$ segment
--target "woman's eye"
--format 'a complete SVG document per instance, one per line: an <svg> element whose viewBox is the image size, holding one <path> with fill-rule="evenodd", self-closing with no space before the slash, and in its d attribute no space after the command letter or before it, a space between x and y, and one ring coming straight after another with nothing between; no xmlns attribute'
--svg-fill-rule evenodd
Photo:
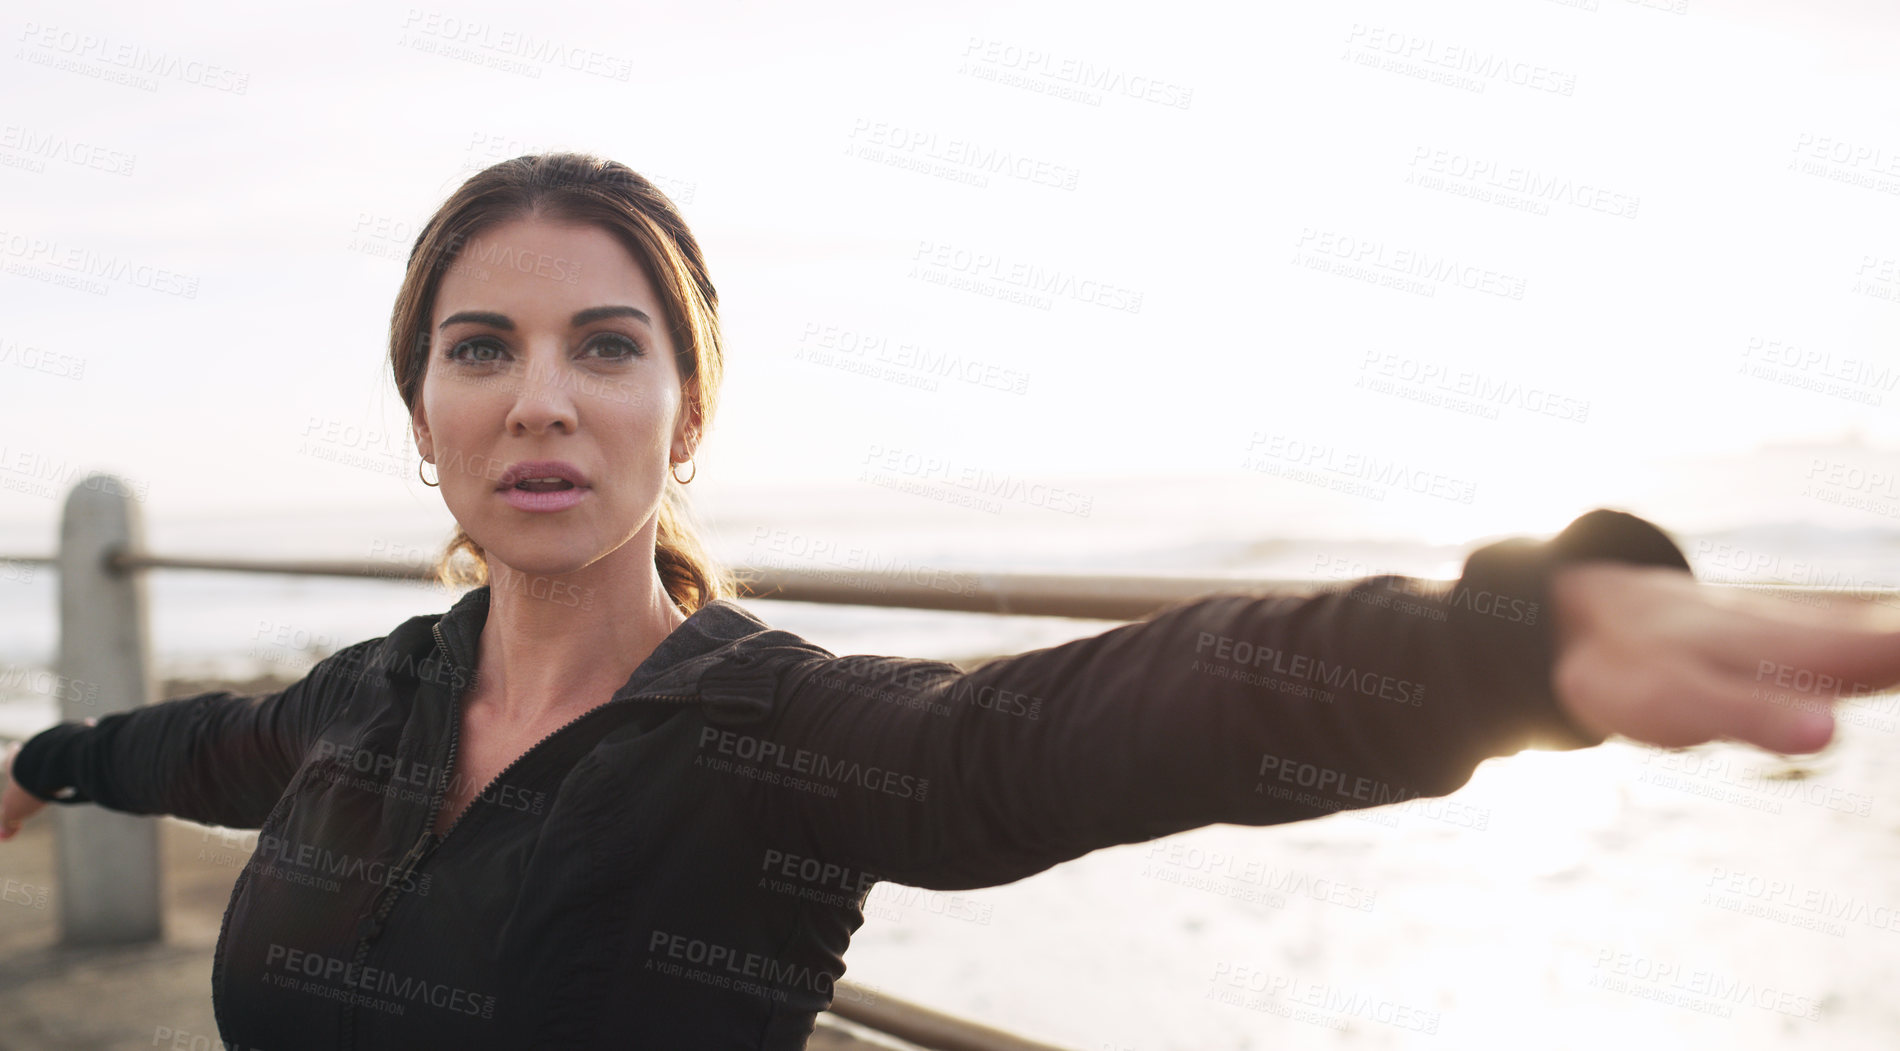
<svg viewBox="0 0 1900 1051"><path fill-rule="evenodd" d="M497 361L505 349L491 338L480 337L463 341L452 346L445 354L449 359L472 364L488 364ZM624 361L643 356L646 351L635 341L619 334L606 334L592 341L590 346L602 359L612 361ZM493 351L495 356L487 356L479 352Z"/></svg>
<svg viewBox="0 0 1900 1051"><path fill-rule="evenodd" d="M462 341L450 348L446 356L453 360L469 361L473 363L487 363L496 359L490 358L481 358L463 357L460 352L466 349L487 349L499 352L501 348L490 339L482 338Z"/></svg>
<svg viewBox="0 0 1900 1051"><path fill-rule="evenodd" d="M605 352L601 355L609 360L623 361L642 356L645 352L636 342L627 337L615 334L607 334L594 341L593 347L600 348Z"/></svg>

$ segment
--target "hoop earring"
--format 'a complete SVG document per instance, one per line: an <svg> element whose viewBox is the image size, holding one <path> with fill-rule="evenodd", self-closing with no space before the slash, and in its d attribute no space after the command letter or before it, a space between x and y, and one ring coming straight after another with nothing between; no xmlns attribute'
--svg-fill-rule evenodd
<svg viewBox="0 0 1900 1051"><path fill-rule="evenodd" d="M439 470L438 473L438 481L432 482L422 475L422 468L426 460L419 459L417 471L419 477L426 486L439 487Z"/></svg>
<svg viewBox="0 0 1900 1051"><path fill-rule="evenodd" d="M670 471L675 481L682 485L688 484L696 477L697 469L695 462L692 475L683 480L678 478L677 472L678 462L671 465ZM693 463L690 458L687 463Z"/></svg>

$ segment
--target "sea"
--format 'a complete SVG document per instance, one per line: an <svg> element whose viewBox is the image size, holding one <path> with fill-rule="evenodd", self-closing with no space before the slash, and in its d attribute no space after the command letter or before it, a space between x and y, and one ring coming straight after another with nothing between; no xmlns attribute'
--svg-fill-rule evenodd
<svg viewBox="0 0 1900 1051"><path fill-rule="evenodd" d="M1621 741L1574 753L1527 752L1486 762L1458 793L1265 828L1221 824L1098 851L1005 886L950 892L879 883L846 959L859 998L897 997L1061 1047L1099 1051L1203 1051L1256 1048L1602 1048L1640 1032L1651 1046L1893 1048L1900 1040L1900 698L1882 693L1841 706L1835 740L1816 756L1785 758L1729 742L1670 752ZM1452 578L1481 537L1436 505L1396 515L1413 492L1374 498L1316 478L1102 478L1072 480L1088 505L1030 495L974 498L947 485L702 488L693 507L715 556L730 566L1222 576L1247 581L1355 577L1381 572ZM1900 451L1853 442L1785 445L1669 463L1519 532L1546 536L1594 505L1631 510L1669 531L1704 582L1848 587L1874 600L1900 585ZM452 603L457 594L420 582L166 570L148 575L155 672L166 679L300 675L325 654ZM424 563L444 544L450 523L439 505L408 510L337 508L145 521L149 546L160 553ZM956 660L1019 652L1101 632L1115 622L744 600L763 619L838 652ZM50 568L0 561L0 737L26 737L60 718L48 679L57 641L57 577ZM50 553L59 527L47 517L0 524L0 555Z"/></svg>

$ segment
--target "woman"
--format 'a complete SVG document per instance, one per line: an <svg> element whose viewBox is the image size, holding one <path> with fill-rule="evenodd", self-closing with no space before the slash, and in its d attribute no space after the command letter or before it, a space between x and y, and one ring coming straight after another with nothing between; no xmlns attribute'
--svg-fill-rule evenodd
<svg viewBox="0 0 1900 1051"><path fill-rule="evenodd" d="M1006 883L1094 850L1218 822L1269 824L1455 791L1481 760L1525 747L1588 747L1614 732L1668 747L1730 737L1783 753L1820 749L1833 733L1828 696L1781 689L1762 669L1794 668L1881 688L1900 679L1900 633L1871 602L1827 613L1697 586L1678 548L1649 522L1612 510L1591 511L1550 541L1506 540L1476 550L1452 588L1387 574L1311 597L1226 593L1176 605L1147 620L961 672L946 662L832 653L746 612L678 513L680 475L710 421L723 365L714 291L694 239L666 197L624 165L550 153L499 163L465 182L418 236L391 321L391 370L459 530L447 554L472 554L482 582L453 605L333 654L287 690L257 698L214 692L48 729L8 754L0 839L51 800L263 830L228 906L214 964L213 997L223 1040L241 1048L592 1047L801 1048L830 996L866 893L879 878L946 890Z"/></svg>

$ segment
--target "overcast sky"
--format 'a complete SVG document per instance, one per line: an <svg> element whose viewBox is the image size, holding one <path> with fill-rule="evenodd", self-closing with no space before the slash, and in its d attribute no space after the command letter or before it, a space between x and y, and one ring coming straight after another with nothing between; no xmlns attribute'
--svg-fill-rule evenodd
<svg viewBox="0 0 1900 1051"><path fill-rule="evenodd" d="M627 162L671 193L707 251L729 341L729 385L698 468L706 488L851 483L868 457L892 450L1040 481L1087 475L1259 475L1258 455L1293 464L1307 446L1405 462L1449 477L1522 480L1461 528L1542 526L1648 456L1745 450L1859 427L1872 441L1894 441L1900 367L1900 17L1888 3L1622 0L1319 4L877 4L649 3L201 5L187 18L168 5L70 1L10 5L0 59L0 521L50 522L69 483L92 468L136 478L151 517L295 507L403 510L431 502L384 359L389 311L415 230L461 179L485 164L542 148L579 148Z"/></svg>

